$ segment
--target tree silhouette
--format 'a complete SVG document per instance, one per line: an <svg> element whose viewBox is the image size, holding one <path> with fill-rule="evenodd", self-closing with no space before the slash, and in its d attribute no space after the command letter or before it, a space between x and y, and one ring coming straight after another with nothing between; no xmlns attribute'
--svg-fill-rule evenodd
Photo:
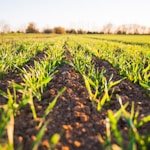
<svg viewBox="0 0 150 150"><path fill-rule="evenodd" d="M29 24L26 30L26 33L38 33L39 32L36 28L35 24L33 23L29 23Z"/></svg>
<svg viewBox="0 0 150 150"><path fill-rule="evenodd" d="M61 27L56 27L53 29L53 33L60 34L65 34L66 32L65 28Z"/></svg>

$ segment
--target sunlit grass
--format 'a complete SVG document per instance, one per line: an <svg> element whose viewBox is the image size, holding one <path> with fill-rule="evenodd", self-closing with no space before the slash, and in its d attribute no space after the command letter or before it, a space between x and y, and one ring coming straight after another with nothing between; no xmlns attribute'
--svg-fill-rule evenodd
<svg viewBox="0 0 150 150"><path fill-rule="evenodd" d="M7 99L7 103L0 106L0 143L0 149L14 149L14 123L17 111L24 108L28 103L29 105L34 119L36 122L38 117L35 106L35 100L42 101L42 94L46 88L48 83L52 80L57 71L57 67L63 63L67 63L74 67L76 71L82 75L92 107L95 107L99 114L104 107L105 109L105 104L108 104L107 116L105 120L106 132L105 139L100 134L98 137L104 149L118 149L123 150L125 146L127 150L134 149L132 150L140 149L145 150L150 147L150 137L149 133L146 135L141 135L139 129L149 122L150 122L150 117L149 115L139 119L139 110L136 108L134 103L131 104L131 111L126 111L130 103L122 104L121 96L117 95L116 103L120 103L120 108L115 111L109 109L109 104L111 101L114 87L122 82L126 78L133 82L143 87L149 96L150 86L150 51L147 45L149 37L145 37L145 42L139 40L139 38L131 40L130 36L122 39L117 39L122 37L109 36L111 37L104 36L92 35L91 38L86 38L89 36L60 36L53 38L55 35L32 34L30 35L25 34L13 35L0 35L2 37L0 43L0 80L9 72L14 73L15 70L19 71L22 79L22 83L10 82L9 86L13 89L5 92L0 90L0 94ZM62 88L55 97L48 105L41 116L41 121L36 124L39 131L37 134L32 148L36 150L40 145L46 129L50 122L47 118L47 116L55 106L59 97L65 92L66 88ZM112 64L119 72L123 77L119 80L113 80L113 74L106 78L105 76L106 72L105 68L100 70L96 67L93 59L95 56L101 59L106 60ZM122 133L118 126L121 119L123 119L127 127L128 137L128 145L124 145L124 141ZM34 61L33 66L29 66L21 67L30 59L35 57L37 53L44 51L45 55L42 60ZM60 133L54 133L53 137L49 137L49 149L53 149L61 138ZM64 49L69 51L72 58L72 60L65 60ZM21 93L21 99L18 104L17 93ZM139 46L141 41L145 46ZM4 135L8 138L3 140ZM101 40L102 36L106 40ZM115 42L107 40L117 40ZM130 41L130 44L125 43ZM118 40L123 41L121 42L117 41ZM114 138L116 142L114 143Z"/></svg>

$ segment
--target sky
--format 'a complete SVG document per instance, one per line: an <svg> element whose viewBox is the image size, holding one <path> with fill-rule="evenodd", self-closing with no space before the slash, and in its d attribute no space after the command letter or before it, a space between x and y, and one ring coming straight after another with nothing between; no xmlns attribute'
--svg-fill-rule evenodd
<svg viewBox="0 0 150 150"><path fill-rule="evenodd" d="M150 0L0 0L0 28L2 28L3 24L8 24L13 31L19 29L24 28L31 22L35 23L38 29L48 28L46 27L52 28L58 26L62 26L69 29L72 28L78 29L81 28L87 30L97 30L106 24L111 23L117 26L124 24L137 24L146 26L150 27Z"/></svg>

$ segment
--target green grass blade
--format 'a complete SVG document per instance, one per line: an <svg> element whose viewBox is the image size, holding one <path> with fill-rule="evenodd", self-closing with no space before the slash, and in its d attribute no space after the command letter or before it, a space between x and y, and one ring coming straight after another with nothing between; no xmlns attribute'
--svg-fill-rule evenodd
<svg viewBox="0 0 150 150"><path fill-rule="evenodd" d="M66 89L67 88L62 88L64 89L61 89L57 95L51 103L49 103L49 105L46 109L44 113L43 119L44 118L45 118L49 112L53 109L57 101L57 99L61 96L59 95L63 95L62 94Z"/></svg>
<svg viewBox="0 0 150 150"><path fill-rule="evenodd" d="M32 150L38 150L38 148L42 139L45 132L45 130L49 122L50 121L46 121L42 127L37 135L36 139L33 144Z"/></svg>
<svg viewBox="0 0 150 150"><path fill-rule="evenodd" d="M118 131L117 126L117 122L115 117L114 116L113 112L110 110L108 110L108 115L110 122L111 128L114 135L115 136L118 143L122 148L123 146L123 141L121 133Z"/></svg>
<svg viewBox="0 0 150 150"><path fill-rule="evenodd" d="M138 123L137 127L140 127L144 125L145 123L150 122L150 115L145 117Z"/></svg>

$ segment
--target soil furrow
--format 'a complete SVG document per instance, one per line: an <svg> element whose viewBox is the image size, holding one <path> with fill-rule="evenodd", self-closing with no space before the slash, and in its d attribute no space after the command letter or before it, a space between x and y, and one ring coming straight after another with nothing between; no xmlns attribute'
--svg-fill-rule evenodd
<svg viewBox="0 0 150 150"><path fill-rule="evenodd" d="M86 89L81 75L75 72L74 68L68 65L64 64L62 67L58 68L58 72L50 83L49 82L48 89L43 94L43 99L40 103L36 102L36 107L39 118L44 112L49 103L60 89L65 86L67 89L63 95L58 99L57 104L53 110L46 118L51 120L48 126L42 143L40 149L46 148L45 144L54 133L62 133L61 139L56 149L79 149L86 150L91 149L95 150L101 148L101 146L97 138L99 131L103 132L105 131L104 120L106 114L99 114L94 107L92 107L91 103L88 97L88 94ZM16 119L17 123L15 127L16 133L15 131L16 144L17 146L19 142L19 138L22 137L23 141L22 140L24 149L28 146L29 150L30 149L29 145L31 145L34 136L36 136L36 129L33 125L33 119L31 119L32 114L31 114L27 107L22 110L20 115ZM25 120L24 124L21 120ZM22 126L23 123L23 128Z"/></svg>
<svg viewBox="0 0 150 150"><path fill-rule="evenodd" d="M134 84L127 79L124 79L123 81L114 87L114 91L113 96L111 101L113 101L113 98L116 102L116 94L120 95L122 99L123 103L130 102L130 104L133 100L135 103L136 108L139 107L142 112L142 113L146 114L150 114L150 109L149 111L150 105L150 99L146 94L146 93L143 88L136 84ZM123 77L119 75L119 74L115 69L109 62L102 60L96 57L94 57L95 67L99 69L100 70L105 69L106 71L105 75L108 80L111 74L113 74L113 81L116 81L122 79ZM114 108L115 109L116 105Z"/></svg>

